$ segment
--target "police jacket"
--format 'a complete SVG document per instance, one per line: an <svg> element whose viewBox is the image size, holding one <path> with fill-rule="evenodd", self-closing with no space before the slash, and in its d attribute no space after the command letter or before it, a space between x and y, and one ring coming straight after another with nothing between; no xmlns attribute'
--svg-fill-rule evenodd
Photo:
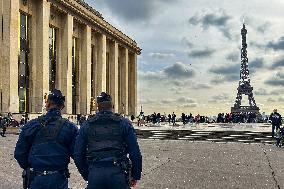
<svg viewBox="0 0 284 189"><path fill-rule="evenodd" d="M281 115L277 112L273 113L272 112L269 118L271 120L272 124L273 125L277 125L277 126L281 125L282 119Z"/></svg>
<svg viewBox="0 0 284 189"><path fill-rule="evenodd" d="M16 145L14 155L15 158L18 162L21 168L25 169L29 167L39 171L55 171L67 169L70 161L70 157L74 158L73 157L73 153L75 141L77 135L78 129L74 124L70 122L66 119L62 119L61 116L60 110L56 109L50 109L46 115L30 121L23 127Z"/></svg>
<svg viewBox="0 0 284 189"><path fill-rule="evenodd" d="M74 152L74 160L76 165L84 180L87 180L89 172L88 171L89 165L95 162L102 161L111 161L124 155L125 156L129 153L129 157L132 162L132 178L136 180L140 180L141 176L142 166L142 158L139 147L133 127L131 123L128 119L122 117L115 114L111 111L99 111L96 115L89 118L81 127L78 135L76 141ZM121 154L122 151L125 154Z"/></svg>

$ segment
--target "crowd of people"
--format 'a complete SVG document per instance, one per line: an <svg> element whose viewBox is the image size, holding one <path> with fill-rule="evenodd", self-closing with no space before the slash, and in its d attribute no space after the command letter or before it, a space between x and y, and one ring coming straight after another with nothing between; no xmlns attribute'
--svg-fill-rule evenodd
<svg viewBox="0 0 284 189"><path fill-rule="evenodd" d="M269 116L264 117L259 114L251 113L220 113L216 116L213 117L205 116L198 114L195 116L191 113L188 114L182 113L180 117L178 116L173 112L172 114L168 114L164 113L165 114L157 113L155 112L149 115L144 115L144 112L140 112L139 116L137 118L138 126L151 123L155 125L156 124L158 124L168 122L168 124L176 125L176 122L182 122L183 125L190 123L197 123L195 124L204 123L258 123L269 122ZM133 121L135 120L135 116L131 116L131 120Z"/></svg>
<svg viewBox="0 0 284 189"><path fill-rule="evenodd" d="M258 115L254 113L219 113L216 120L217 123L253 123L266 122L268 121L268 117L264 118L260 115Z"/></svg>
<svg viewBox="0 0 284 189"><path fill-rule="evenodd" d="M7 127L18 127L20 125L25 125L23 124L27 123L28 119L27 118L27 114L23 115L22 116L21 121L20 119L20 123L15 119L13 117L11 113L10 112L6 115L4 115L0 114L0 128L1 130L0 135L3 137L5 137L5 132L6 134Z"/></svg>
<svg viewBox="0 0 284 189"><path fill-rule="evenodd" d="M154 112L153 114L148 115L144 115L144 112L140 112L139 116L137 117L138 121L138 126L142 126L143 124L147 124L151 123L154 124L158 124L168 122L168 124L172 124L173 126L177 125L176 122L182 122L184 125L188 123L208 123L213 121L208 117L206 116L200 116L202 115L198 114L195 116L194 117L192 113L188 114L182 113L180 117L177 116L175 112L171 113L167 115L166 113L163 114ZM134 121L135 117L133 116L131 116L131 120Z"/></svg>

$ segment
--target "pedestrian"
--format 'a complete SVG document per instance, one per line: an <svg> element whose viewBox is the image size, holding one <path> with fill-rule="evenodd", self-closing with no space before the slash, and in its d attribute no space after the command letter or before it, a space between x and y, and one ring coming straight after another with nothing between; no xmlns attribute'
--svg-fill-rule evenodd
<svg viewBox="0 0 284 189"><path fill-rule="evenodd" d="M274 109L269 118L270 122L271 120L272 128L272 135L273 139L275 137L274 132L275 134L275 128L277 132L277 129L279 129L281 124L282 124L282 119L281 115L277 112L277 109Z"/></svg>
<svg viewBox="0 0 284 189"><path fill-rule="evenodd" d="M85 115L81 115L80 117L79 124L81 127L83 124L86 120L86 116Z"/></svg>
<svg viewBox="0 0 284 189"><path fill-rule="evenodd" d="M141 111L138 117L138 124L136 125L140 126L143 126L144 122L144 116L143 111L141 114Z"/></svg>
<svg viewBox="0 0 284 189"><path fill-rule="evenodd" d="M25 119L24 115L22 115L20 121L20 126L21 126L25 124L27 123L25 123Z"/></svg>
<svg viewBox="0 0 284 189"><path fill-rule="evenodd" d="M131 121L133 122L135 120L135 116L133 115L131 115Z"/></svg>
<svg viewBox="0 0 284 189"><path fill-rule="evenodd" d="M62 118L61 111L64 107L65 99L60 90L55 89L48 95L45 107L47 112L46 114L30 121L23 127L15 148L14 156L20 166L24 170L23 174L26 188L33 189L68 189L68 180L69 176L68 165L70 162L70 157L73 157L74 145L78 130L76 126L66 119Z"/></svg>
<svg viewBox="0 0 284 189"><path fill-rule="evenodd" d="M186 117L185 113L182 113L182 116L181 116L183 124L184 126L186 123Z"/></svg>
<svg viewBox="0 0 284 189"><path fill-rule="evenodd" d="M142 158L133 127L130 121L118 114L113 113L113 105L111 96L104 92L102 92L100 96L97 97L97 101L98 113L90 117L79 130L79 134L76 140L74 156L75 163L84 180L88 181L87 189L129 189L129 187L134 187L141 178L142 164ZM132 169L128 160L131 159L132 165Z"/></svg>
<svg viewBox="0 0 284 189"><path fill-rule="evenodd" d="M175 121L176 123L176 115L173 111L172 117L171 115L172 119L173 126L174 125L176 125Z"/></svg>
<svg viewBox="0 0 284 189"><path fill-rule="evenodd" d="M80 125L81 115L82 114L77 114L77 125Z"/></svg>
<svg viewBox="0 0 284 189"><path fill-rule="evenodd" d="M8 118L4 116L3 119L1 115L0 122L0 126L1 130L0 135L3 137L7 137L5 135L7 128L7 127L9 123Z"/></svg>
<svg viewBox="0 0 284 189"><path fill-rule="evenodd" d="M26 111L24 118L25 116L24 124L26 124L28 122L29 118L29 116L27 112Z"/></svg>
<svg viewBox="0 0 284 189"><path fill-rule="evenodd" d="M0 127L2 130L0 133L0 135L3 137L7 137L5 135L7 128L7 122L6 124L5 119L6 118L2 119L0 123Z"/></svg>

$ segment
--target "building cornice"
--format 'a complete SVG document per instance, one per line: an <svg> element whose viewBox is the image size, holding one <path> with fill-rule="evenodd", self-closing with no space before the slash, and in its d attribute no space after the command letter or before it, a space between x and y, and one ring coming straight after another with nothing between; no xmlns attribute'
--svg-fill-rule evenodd
<svg viewBox="0 0 284 189"><path fill-rule="evenodd" d="M75 1L84 7L97 16L103 19L103 17L101 13L96 10L84 1L82 0L75 0Z"/></svg>
<svg viewBox="0 0 284 189"><path fill-rule="evenodd" d="M141 54L141 48L139 48L136 42L128 36L107 22L100 13L90 6L85 2L81 0L48 0L51 2L55 4L59 3L64 6L70 10L72 10L73 14L78 15L79 15L86 21L95 26L100 31L107 34L119 42L135 51L136 54Z"/></svg>

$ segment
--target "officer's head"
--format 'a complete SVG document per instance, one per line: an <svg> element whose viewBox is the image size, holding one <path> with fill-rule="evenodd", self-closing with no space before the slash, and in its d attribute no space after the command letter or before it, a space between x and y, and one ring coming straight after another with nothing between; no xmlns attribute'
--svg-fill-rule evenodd
<svg viewBox="0 0 284 189"><path fill-rule="evenodd" d="M54 89L48 96L46 100L46 110L49 111L47 110L52 109L54 108L62 110L65 106L64 104L65 102L65 96L63 96L60 90Z"/></svg>
<svg viewBox="0 0 284 189"><path fill-rule="evenodd" d="M276 113L277 113L277 109L274 109L273 112Z"/></svg>
<svg viewBox="0 0 284 189"><path fill-rule="evenodd" d="M111 110L113 109L113 105L111 96L105 92L103 92L98 96L97 97L97 106L99 111L104 110Z"/></svg>

